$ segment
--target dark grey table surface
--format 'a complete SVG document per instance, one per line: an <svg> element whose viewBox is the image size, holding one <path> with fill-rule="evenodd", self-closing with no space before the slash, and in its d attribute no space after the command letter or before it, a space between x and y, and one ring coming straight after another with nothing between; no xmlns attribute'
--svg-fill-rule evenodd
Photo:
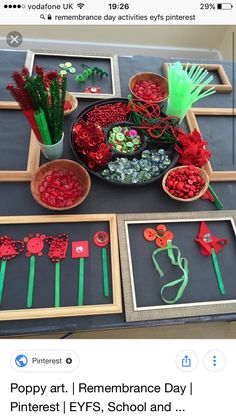
<svg viewBox="0 0 236 419"><path fill-rule="evenodd" d="M188 204L182 204L168 198L162 190L160 182L140 188L116 187L105 183L93 177L91 191L86 201L77 208L66 213L138 213L176 211L199 211L214 210L214 206L208 201L199 200ZM192 322L219 321L230 321L236 319L236 313L229 315L207 316L179 319L131 323L126 323L124 313L115 315L89 316L80 317L44 319L17 321L8 321L0 322L0 337L23 334L49 334L59 332L70 333L76 331L107 329L164 325L165 324L178 324ZM29 183L20 182L16 183L0 183L0 215L29 215L48 214L47 210L37 205L30 193ZM232 145L233 121L231 117L216 126L214 121L201 117L199 122L203 137L206 136L212 149L217 149L217 154L221 156L220 160L213 160L216 169L220 167L226 170L236 170L232 156ZM149 57L135 56L133 57L119 57L119 62L122 96L127 98L128 90L128 80L134 73L142 71L152 71L161 74L161 65L168 60L160 57ZM0 100L11 100L5 87L10 80L11 72L22 67L25 60L25 52L13 51L0 51ZM236 182L214 183L213 185L224 205L224 210L236 209ZM195 106L206 107L216 107L231 108L233 104L233 93L213 95L200 102ZM64 158L74 158L69 144L69 135L71 127L79 111L91 103L88 99L81 99L77 110L65 120L65 140ZM233 83L232 62L220 62L223 66L232 84ZM14 164L17 164L17 145L11 140L13 155ZM215 135L224 141L217 141L217 147L214 142ZM0 133L3 128L3 121L0 117ZM215 80L218 81L218 76L214 74ZM182 128L186 128L185 121ZM202 59L201 62L209 62ZM182 61L186 62L185 57Z"/></svg>

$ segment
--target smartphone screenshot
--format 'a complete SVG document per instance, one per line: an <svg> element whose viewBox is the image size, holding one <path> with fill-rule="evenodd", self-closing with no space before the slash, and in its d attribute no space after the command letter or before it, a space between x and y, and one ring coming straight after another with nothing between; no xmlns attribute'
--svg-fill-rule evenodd
<svg viewBox="0 0 236 419"><path fill-rule="evenodd" d="M1 369L0 384L2 418L48 417L115 418L183 418L198 419L199 415L220 418L234 416L234 388L236 321L236 184L235 103L236 5L234 0L228 3L185 1L174 2L134 1L115 2L86 0L82 2L58 0L2 0L0 7L0 327Z"/></svg>

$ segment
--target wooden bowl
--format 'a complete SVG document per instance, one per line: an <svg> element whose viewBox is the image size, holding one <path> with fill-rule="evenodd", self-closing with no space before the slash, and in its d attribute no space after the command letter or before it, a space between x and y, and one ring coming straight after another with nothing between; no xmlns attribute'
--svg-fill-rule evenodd
<svg viewBox="0 0 236 419"><path fill-rule="evenodd" d="M70 93L68 92L66 92L66 96L65 100L70 102L71 106L71 109L64 111L64 116L67 116L74 112L75 110L78 106L78 102L77 98Z"/></svg>
<svg viewBox="0 0 236 419"><path fill-rule="evenodd" d="M185 202L189 202L194 201L198 199L207 191L209 183L209 178L207 173L202 169L198 168L200 176L202 177L205 182L205 184L203 188L199 193L200 194L196 195L193 197L185 199L178 197L177 197L173 195L167 190L166 185L166 181L168 176L171 172L176 171L179 169L182 169L187 167L189 166L177 166L168 171L163 178L162 183L163 190L173 199L179 201Z"/></svg>
<svg viewBox="0 0 236 419"><path fill-rule="evenodd" d="M37 203L46 208L53 210L67 210L75 207L82 203L85 199L90 191L91 183L90 177L88 173L85 168L78 163L70 160L63 159L59 160L55 160L40 166L34 174L30 184L32 194ZM69 170L75 174L82 187L82 194L75 200L71 206L64 207L60 207L60 208L49 205L41 200L39 191L39 187L42 183L45 176L49 175L55 170Z"/></svg>
<svg viewBox="0 0 236 419"><path fill-rule="evenodd" d="M143 73L138 73L132 76L129 81L129 88L133 96L143 102L148 102L143 99L134 94L133 89L138 80L150 80L156 82L163 88L165 92L164 97L163 99L157 102L153 101L148 101L149 104L150 103L161 103L165 101L168 97L169 92L168 89L168 80L162 76L155 73L149 72L141 72Z"/></svg>

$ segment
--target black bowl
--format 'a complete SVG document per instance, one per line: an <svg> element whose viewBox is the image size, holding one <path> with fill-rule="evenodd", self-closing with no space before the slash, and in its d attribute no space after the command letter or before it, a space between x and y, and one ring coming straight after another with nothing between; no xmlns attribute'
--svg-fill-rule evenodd
<svg viewBox="0 0 236 419"><path fill-rule="evenodd" d="M118 122L118 123L111 125L108 129L106 135L106 142L109 146L110 145L108 141L109 134L112 129L117 126L122 126L126 127L127 126L132 129L132 128L136 130L138 133L141 139L141 146L136 151L132 153L128 153L120 152L111 146L112 154L117 156L118 157L125 157L129 158L136 157L140 155L141 155L142 151L144 151L147 145L147 143L145 135L135 126L132 123L128 122Z"/></svg>
<svg viewBox="0 0 236 419"><path fill-rule="evenodd" d="M115 185L124 186L131 186L133 187L142 186L153 183L158 180L162 178L166 172L175 166L178 160L179 154L175 150L172 144L160 141L155 141L155 144L147 142L146 149L164 149L170 157L171 162L167 169L160 174L148 181L141 183L124 183L117 181L111 181L104 178L99 171L94 171L88 168L82 157L78 152L76 148L73 133L73 129L74 125L78 123L82 120L86 121L86 114L97 106L101 106L106 104L115 103L119 102L128 103L128 100L123 98L113 98L115 99L101 100L97 101L96 103L88 106L83 111L78 114L77 118L72 126L71 133L70 142L73 153L76 159L80 164L86 168L89 173L98 178L104 181ZM135 129L137 129L132 122L129 114L129 118L125 125L131 124ZM114 161L118 156L117 152L113 153L111 161ZM138 156L131 156L131 154L125 154L126 159L130 159ZM105 135L109 130L112 125L111 126L103 129ZM121 122L117 121L117 125L121 125ZM101 169L104 170L107 166Z"/></svg>

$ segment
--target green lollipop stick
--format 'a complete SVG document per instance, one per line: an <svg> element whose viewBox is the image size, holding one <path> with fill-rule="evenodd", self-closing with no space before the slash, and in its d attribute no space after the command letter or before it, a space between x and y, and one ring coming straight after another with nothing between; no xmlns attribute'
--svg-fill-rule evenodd
<svg viewBox="0 0 236 419"><path fill-rule="evenodd" d="M108 273L108 268L107 253L106 248L102 248L102 258L103 276L103 288L104 296L107 297L109 296L109 290Z"/></svg>
<svg viewBox="0 0 236 419"><path fill-rule="evenodd" d="M35 276L35 257L33 254L30 258L30 265L29 278L28 285L27 302L27 308L31 308L32 307L33 297L34 284Z"/></svg>
<svg viewBox="0 0 236 419"><path fill-rule="evenodd" d="M85 258L89 257L89 245L88 241L75 241L77 242L72 242L72 258L76 258L75 259L79 258L80 260L79 264L78 281L78 290L77 301L77 305L80 306L84 305L84 300L85 278Z"/></svg>
<svg viewBox="0 0 236 419"><path fill-rule="evenodd" d="M60 307L60 261L59 261L55 263L55 307Z"/></svg>
<svg viewBox="0 0 236 419"><path fill-rule="evenodd" d="M26 243L26 250L27 248L26 256L31 258L30 259L30 263L29 276L28 283L27 302L26 304L27 308L31 308L33 304L34 280L35 282L35 268L36 262L35 255L42 256L42 251L44 247L44 245L45 235L41 235L37 232L34 237L33 234L29 234L28 237L23 238L25 243Z"/></svg>
<svg viewBox="0 0 236 419"><path fill-rule="evenodd" d="M225 295L225 291L224 284L220 269L218 261L217 256L213 247L212 248L212 259L217 279L220 292L223 295Z"/></svg>
<svg viewBox="0 0 236 419"><path fill-rule="evenodd" d="M108 297L109 295L109 280L108 267L108 263L107 252L106 247L109 242L109 236L107 232L103 231L98 231L100 232L95 233L93 237L94 244L97 246L102 248L102 261L103 281L103 291L104 297Z"/></svg>
<svg viewBox="0 0 236 419"><path fill-rule="evenodd" d="M5 275L7 260L2 260L1 264L0 275L0 305L2 301L3 287L4 287Z"/></svg>
<svg viewBox="0 0 236 419"><path fill-rule="evenodd" d="M83 257L80 258L79 271L79 278L78 295L78 305L80 306L84 304L84 271L85 261Z"/></svg>

